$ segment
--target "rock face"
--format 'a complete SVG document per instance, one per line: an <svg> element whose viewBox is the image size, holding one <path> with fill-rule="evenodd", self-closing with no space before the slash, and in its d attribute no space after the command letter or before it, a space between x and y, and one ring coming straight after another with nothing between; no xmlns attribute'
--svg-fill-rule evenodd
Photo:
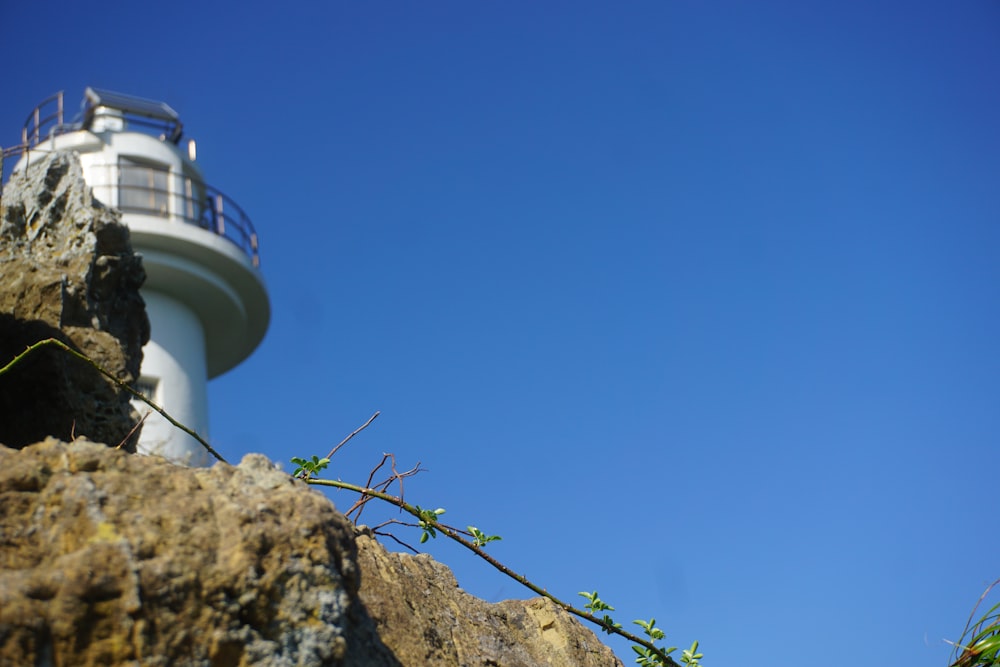
<svg viewBox="0 0 1000 667"><path fill-rule="evenodd" d="M144 665L308 665L391 666L400 664L380 641L357 595L360 576L350 524L324 496L276 469L262 456L250 455L237 467L221 464L207 470L178 467L156 457L140 457L81 440L67 444L51 439L18 451L0 447L0 665L119 665L137 661Z"/></svg>
<svg viewBox="0 0 1000 667"><path fill-rule="evenodd" d="M238 467L218 463L211 469L180 468L158 458L137 456L80 439L70 444L51 439L19 450L0 447L0 664L21 665L302 665L387 666L617 666L621 664L594 634L544 600L510 601L490 605L460 591L450 570L428 558L389 553L367 535L359 535L325 496L277 469L261 455L248 455Z"/></svg>
<svg viewBox="0 0 1000 667"><path fill-rule="evenodd" d="M119 214L93 199L83 179L78 157L72 153L53 153L32 166L25 175L15 174L4 187L0 220L0 365L5 364L28 345L48 337L57 338L85 354L129 384L138 378L143 346L149 337L149 326L139 289L145 277L140 258L132 252L128 229L119 222ZM32 356L0 378L0 443L18 448L51 435L69 440L76 434L114 445L121 443L139 419L130 406L129 397L87 365L51 347Z"/></svg>
<svg viewBox="0 0 1000 667"><path fill-rule="evenodd" d="M512 667L565 667L621 665L610 649L599 641L595 634L546 599L512 600L491 604L463 592L449 569L428 556L388 552L368 534L362 533L357 538L360 568L363 573L360 596L377 625L380 636L404 665L454 665Z"/></svg>

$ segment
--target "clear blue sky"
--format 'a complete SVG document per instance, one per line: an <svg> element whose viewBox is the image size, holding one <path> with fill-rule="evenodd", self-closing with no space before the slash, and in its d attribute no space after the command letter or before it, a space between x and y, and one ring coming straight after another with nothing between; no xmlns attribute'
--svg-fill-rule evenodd
<svg viewBox="0 0 1000 667"><path fill-rule="evenodd" d="M406 484L408 501L449 509L443 518L505 537L491 548L498 557L565 599L596 588L624 622L653 615L677 645L700 639L707 665L944 665L974 601L1000 571L996 515L1000 438L1000 2L655 0L642 2L441 2L217 3L67 3L43 11L28 2L2 4L5 54L0 142L10 145L34 104L63 88L74 105L88 84L166 101L180 112L208 179L245 207L260 232L262 264L273 302L272 328L254 357L211 385L212 440L230 461L256 450L286 464L291 455L323 454L377 409L383 415L334 462L334 475L359 482L384 451L429 470ZM491 601L526 593L448 543L431 550L454 569L463 588ZM632 654L623 643L611 643L628 664Z"/></svg>

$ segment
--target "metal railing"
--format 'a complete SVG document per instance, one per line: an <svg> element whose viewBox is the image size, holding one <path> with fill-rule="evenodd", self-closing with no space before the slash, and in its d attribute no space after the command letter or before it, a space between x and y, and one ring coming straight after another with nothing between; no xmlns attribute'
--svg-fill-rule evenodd
<svg viewBox="0 0 1000 667"><path fill-rule="evenodd" d="M64 123L64 96L62 90L39 103L32 111L27 118L22 129L22 145L30 148L37 146L40 142L53 136L80 129L81 123L72 123L68 125Z"/></svg>
<svg viewBox="0 0 1000 667"><path fill-rule="evenodd" d="M96 110L104 105L102 96L114 96L107 104L129 128L141 128L148 133L170 143L177 144L182 136L182 126L174 111L168 109L169 118L166 111L156 110L150 111L148 105L155 103L114 93L102 92L88 88L79 113L69 123L65 122L64 92L61 91L45 99L34 108L25 121L22 131L22 144L33 148L47 139L81 129L91 129L97 118ZM146 111L137 111L138 107L128 105L129 100L147 105Z"/></svg>
<svg viewBox="0 0 1000 667"><path fill-rule="evenodd" d="M212 232L227 239L242 249L250 258L254 267L260 267L258 237L249 217L234 200L216 188L177 173L151 166L104 163L88 165L88 170L106 169L108 176L104 186L95 187L96 191L117 189L116 207L124 213L137 213L187 223Z"/></svg>
<svg viewBox="0 0 1000 667"><path fill-rule="evenodd" d="M103 202L123 211L151 215L194 225L223 237L236 245L251 259L253 266L260 268L258 237L249 217L235 201L216 188L177 173L146 166L111 164L92 164L87 166L88 170L106 169L108 178L94 189L98 191L116 189L116 193L110 193L112 201ZM28 116L22 129L20 145L0 149L0 199L3 193L2 179L4 158L18 156L33 150L45 152L37 146L45 140L83 128L85 123L77 122L66 123L63 91L42 100ZM135 174L161 174L164 178L154 176L143 184L133 182ZM131 118L131 122L155 128L157 124Z"/></svg>

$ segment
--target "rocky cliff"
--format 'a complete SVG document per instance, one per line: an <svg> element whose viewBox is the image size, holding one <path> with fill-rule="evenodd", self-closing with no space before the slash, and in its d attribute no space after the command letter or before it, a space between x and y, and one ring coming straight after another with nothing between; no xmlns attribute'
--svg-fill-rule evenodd
<svg viewBox="0 0 1000 667"><path fill-rule="evenodd" d="M35 164L26 174L15 174L4 188L0 218L0 359L5 363L31 343L50 337L59 339L90 357L128 384L138 379L143 346L149 337L149 326L139 289L145 277L139 257L132 251L128 229L119 222L120 214L96 201L84 182L78 158L72 153L56 153ZM51 435L66 439L79 435L116 445L123 442L139 418L130 406L129 395L65 352L49 349L34 355L0 379L0 442L17 448ZM134 447L135 435L125 446Z"/></svg>
<svg viewBox="0 0 1000 667"><path fill-rule="evenodd" d="M489 604L461 591L449 569L424 556L390 553L363 531L359 534L325 496L279 470L261 455L248 455L238 467L220 463L209 469L179 467L157 457L142 457L80 439L68 444L52 439L18 450L0 447L0 665L289 665L399 666L450 665L521 667L548 665L560 667L621 665L595 635L544 599Z"/></svg>
<svg viewBox="0 0 1000 667"><path fill-rule="evenodd" d="M592 632L544 599L488 604L461 591L450 571L428 557L389 553L365 531L357 532L324 495L277 469L264 456L248 455L238 467L220 463L209 469L186 468L92 442L120 443L135 419L124 397L90 367L57 350L49 350L0 377L0 444L0 489L0 665L187 665L504 666L608 666L621 664ZM135 379L148 326L137 291L143 274L116 214L91 199L73 155L55 155L5 188L0 217L0 366L37 339L54 336L76 347L125 380ZM73 433L91 436L66 442Z"/></svg>

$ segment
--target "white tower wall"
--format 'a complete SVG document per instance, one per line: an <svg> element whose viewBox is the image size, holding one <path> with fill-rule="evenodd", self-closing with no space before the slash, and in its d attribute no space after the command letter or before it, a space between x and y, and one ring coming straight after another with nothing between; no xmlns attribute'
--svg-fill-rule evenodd
<svg viewBox="0 0 1000 667"><path fill-rule="evenodd" d="M169 406L168 414L204 438L208 437L207 376L205 357L205 335L199 318L181 302L158 292L145 290L143 296L152 329L157 330L157 336L144 347L141 386L152 394L150 398L159 405ZM208 454L203 447L187 434L181 433L163 417L144 404L136 403L141 414L149 413L144 422L140 445L142 453L161 455L184 465L204 466L210 463Z"/></svg>

